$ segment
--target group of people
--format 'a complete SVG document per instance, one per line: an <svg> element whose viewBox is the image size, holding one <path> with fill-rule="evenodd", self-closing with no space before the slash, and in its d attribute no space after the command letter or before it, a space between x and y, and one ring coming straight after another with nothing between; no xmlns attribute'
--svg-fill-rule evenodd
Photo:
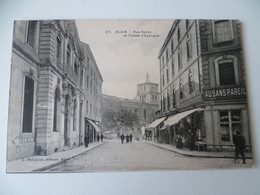
<svg viewBox="0 0 260 195"><path fill-rule="evenodd" d="M126 139L126 143L130 143L128 142L132 143L132 140L133 136L130 132L130 135L123 136L125 135L123 134L120 136L121 140L122 145L124 142L125 137Z"/></svg>
<svg viewBox="0 0 260 195"><path fill-rule="evenodd" d="M85 134L84 141L85 147L88 147L89 141L89 137L86 135ZM97 137L97 141L98 143L101 139L101 142L103 142L104 137L102 133L100 137L98 133Z"/></svg>
<svg viewBox="0 0 260 195"><path fill-rule="evenodd" d="M101 139L101 142L103 142L103 139L104 137L102 133L100 137L98 133L97 138L98 143Z"/></svg>
<svg viewBox="0 0 260 195"><path fill-rule="evenodd" d="M179 135L176 136L176 148L182 149L185 145L187 147L192 151L193 151L195 146L195 135L192 133L190 133L187 137Z"/></svg>

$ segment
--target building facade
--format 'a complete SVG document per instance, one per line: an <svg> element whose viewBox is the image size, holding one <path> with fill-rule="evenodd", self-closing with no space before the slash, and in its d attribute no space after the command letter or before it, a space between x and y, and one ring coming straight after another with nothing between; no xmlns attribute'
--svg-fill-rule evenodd
<svg viewBox="0 0 260 195"><path fill-rule="evenodd" d="M161 117L167 117L163 128L158 132L161 136L163 142L170 143L175 143L176 136L181 136L188 140L191 134L196 136L196 141L205 143L208 149L217 150L221 150L233 148L233 135L236 130L241 131L246 140L247 146L250 150L251 144L248 117L248 112L243 54L242 54L241 31L239 21L223 20L175 20L158 56L160 63Z"/></svg>
<svg viewBox="0 0 260 195"><path fill-rule="evenodd" d="M80 145L84 136L85 122L85 117L89 116L86 111L86 104L88 98L86 88L86 75L89 74L88 65L86 59L89 53L82 49L82 43L80 42L75 21L58 21L15 21L14 26L13 47L12 51L11 70L10 92L9 107L8 132L8 161L18 159L33 155L46 155L69 148L75 147ZM97 83L93 90L98 91L97 94L101 94L102 77L99 73ZM95 99L100 102L95 104L96 108L101 110L101 98ZM96 117L91 119L99 121L101 116L99 112Z"/></svg>

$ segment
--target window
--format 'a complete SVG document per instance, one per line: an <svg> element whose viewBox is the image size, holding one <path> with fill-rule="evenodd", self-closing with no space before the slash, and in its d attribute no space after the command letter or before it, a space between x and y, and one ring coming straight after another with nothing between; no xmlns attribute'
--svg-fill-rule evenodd
<svg viewBox="0 0 260 195"><path fill-rule="evenodd" d="M87 99L86 108L86 113L88 113L88 108L89 106L88 101Z"/></svg>
<svg viewBox="0 0 260 195"><path fill-rule="evenodd" d="M194 90L193 83L193 75L191 69L189 69L188 81L189 85L189 91L190 95Z"/></svg>
<svg viewBox="0 0 260 195"><path fill-rule="evenodd" d="M166 71L166 75L167 83L169 82L169 69L167 67Z"/></svg>
<svg viewBox="0 0 260 195"><path fill-rule="evenodd" d="M77 103L75 98L73 108L73 131L76 131L76 115Z"/></svg>
<svg viewBox="0 0 260 195"><path fill-rule="evenodd" d="M83 76L84 72L83 74L83 69L81 69L80 80L80 85L82 88L83 80Z"/></svg>
<svg viewBox="0 0 260 195"><path fill-rule="evenodd" d="M187 36L186 49L187 47L187 59L190 59L192 55L192 47L191 40L191 36L189 33Z"/></svg>
<svg viewBox="0 0 260 195"><path fill-rule="evenodd" d="M157 102L157 95L155 95L155 102Z"/></svg>
<svg viewBox="0 0 260 195"><path fill-rule="evenodd" d="M178 54L178 68L181 69L182 67L182 54L181 49L179 49Z"/></svg>
<svg viewBox="0 0 260 195"><path fill-rule="evenodd" d="M173 54L174 48L174 43L172 39L171 42L171 50Z"/></svg>
<svg viewBox="0 0 260 195"><path fill-rule="evenodd" d="M27 42L30 46L34 48L35 47L36 31L37 21L29 21L28 25Z"/></svg>
<svg viewBox="0 0 260 195"><path fill-rule="evenodd" d="M146 119L146 110L144 108L144 119Z"/></svg>
<svg viewBox="0 0 260 195"><path fill-rule="evenodd" d="M177 40L179 44L180 41L180 28L178 28L177 33Z"/></svg>
<svg viewBox="0 0 260 195"><path fill-rule="evenodd" d="M175 72L175 65L174 60L173 58L171 64L172 62L171 66L172 64L172 78L174 76Z"/></svg>
<svg viewBox="0 0 260 195"><path fill-rule="evenodd" d="M162 67L164 67L164 55L162 58Z"/></svg>
<svg viewBox="0 0 260 195"><path fill-rule="evenodd" d="M162 83L164 87L165 84L164 77L164 73L162 76Z"/></svg>
<svg viewBox="0 0 260 195"><path fill-rule="evenodd" d="M87 74L87 88L89 88L89 76Z"/></svg>
<svg viewBox="0 0 260 195"><path fill-rule="evenodd" d="M57 35L56 44L56 56L59 60L61 56L61 40Z"/></svg>
<svg viewBox="0 0 260 195"><path fill-rule="evenodd" d="M74 63L74 71L77 75L78 73L78 66L76 60Z"/></svg>
<svg viewBox="0 0 260 195"><path fill-rule="evenodd" d="M222 56L221 56L215 59L214 61L216 76L216 85L219 86L224 85L222 86L229 85L234 85L239 84L239 75L238 70L237 57L232 55L228 55L224 57Z"/></svg>
<svg viewBox="0 0 260 195"><path fill-rule="evenodd" d="M70 58L71 50L69 45L67 45L67 54L66 61L69 66L70 63Z"/></svg>
<svg viewBox="0 0 260 195"><path fill-rule="evenodd" d="M235 83L234 67L233 62L229 62L227 63L220 63L219 66L219 77L220 85L234 85Z"/></svg>
<svg viewBox="0 0 260 195"><path fill-rule="evenodd" d="M239 110L233 110L231 111L221 111L219 112L220 122L220 131L221 141L224 142L233 142L233 136L236 131L241 131L241 111Z"/></svg>
<svg viewBox="0 0 260 195"><path fill-rule="evenodd" d="M169 110L170 107L170 95L168 91L167 96L167 106Z"/></svg>
<svg viewBox="0 0 260 195"><path fill-rule="evenodd" d="M25 77L24 93L23 108L23 120L22 133L30 133L32 132L33 118L33 114L34 96L34 81L33 79L29 77Z"/></svg>
<svg viewBox="0 0 260 195"><path fill-rule="evenodd" d="M92 114L92 104L90 104L90 114Z"/></svg>
<svg viewBox="0 0 260 195"><path fill-rule="evenodd" d="M180 95L180 99L184 98L183 97L182 84L182 79L180 77L179 84L179 89Z"/></svg>
<svg viewBox="0 0 260 195"><path fill-rule="evenodd" d="M175 87L173 85L172 94L172 102L174 108L176 105L175 91Z"/></svg>
<svg viewBox="0 0 260 195"><path fill-rule="evenodd" d="M213 25L214 31L214 39L215 43L226 42L224 41L229 41L233 40L233 36L232 21L228 20L217 20L219 21L214 21Z"/></svg>
<svg viewBox="0 0 260 195"><path fill-rule="evenodd" d="M58 131L58 126L57 128L58 122L57 124L58 116L58 110L57 112L58 108L58 103L60 95L59 89L57 87L55 91L54 101L54 105L53 120L53 131L56 132Z"/></svg>
<svg viewBox="0 0 260 195"><path fill-rule="evenodd" d="M189 25L189 20L186 20L186 31L188 29L190 24Z"/></svg>
<svg viewBox="0 0 260 195"><path fill-rule="evenodd" d="M168 53L168 49L166 49L166 61L167 61L169 56Z"/></svg>
<svg viewBox="0 0 260 195"><path fill-rule="evenodd" d="M90 62L89 58L87 56L87 70L89 70Z"/></svg>

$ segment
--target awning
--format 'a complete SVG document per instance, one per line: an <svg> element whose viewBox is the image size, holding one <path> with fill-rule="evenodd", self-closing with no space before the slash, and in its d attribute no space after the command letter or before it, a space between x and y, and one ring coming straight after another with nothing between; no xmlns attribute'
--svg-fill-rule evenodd
<svg viewBox="0 0 260 195"><path fill-rule="evenodd" d="M162 130L166 130L168 126L169 125L164 125L159 129Z"/></svg>
<svg viewBox="0 0 260 195"><path fill-rule="evenodd" d="M162 117L162 118L157 119L150 124L149 124L147 128L153 128L157 126L163 121L164 121L166 117Z"/></svg>
<svg viewBox="0 0 260 195"><path fill-rule="evenodd" d="M176 115L171 116L165 121L164 122L165 125L169 125L169 126L173 125L177 123L182 119L191 114L197 111L201 111L205 109L202 108L198 108L194 109L182 112L183 113L174 114Z"/></svg>
<svg viewBox="0 0 260 195"><path fill-rule="evenodd" d="M91 124L95 129L97 132L100 132L100 128L93 122L90 120L88 120L89 124L90 122Z"/></svg>

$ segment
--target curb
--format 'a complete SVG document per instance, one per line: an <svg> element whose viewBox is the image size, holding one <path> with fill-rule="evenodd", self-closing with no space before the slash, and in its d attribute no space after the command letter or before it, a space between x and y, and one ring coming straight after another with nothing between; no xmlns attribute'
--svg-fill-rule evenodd
<svg viewBox="0 0 260 195"><path fill-rule="evenodd" d="M151 143L147 142L143 142L151 145L152 145L156 147L170 151L175 153L178 154L190 157L205 158L223 158L234 159L234 156L220 156L204 155L199 155L187 154L176 151L171 149L165 148L161 146ZM247 159L252 159L252 157L244 157Z"/></svg>
<svg viewBox="0 0 260 195"><path fill-rule="evenodd" d="M66 162L67 161L77 157L85 154L91 150L105 144L106 143L108 142L104 142L91 148L90 149L78 154L67 158L62 160L59 162L48 165L41 168L39 168L31 171L34 172L41 172L49 169L60 165Z"/></svg>

